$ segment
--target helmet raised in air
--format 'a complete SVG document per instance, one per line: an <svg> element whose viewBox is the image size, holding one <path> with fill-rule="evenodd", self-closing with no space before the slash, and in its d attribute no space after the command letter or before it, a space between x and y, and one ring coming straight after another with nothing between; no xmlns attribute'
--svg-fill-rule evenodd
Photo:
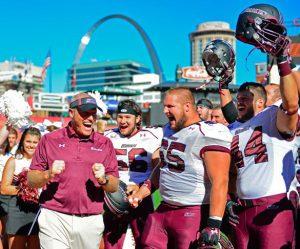
<svg viewBox="0 0 300 249"><path fill-rule="evenodd" d="M277 8L271 5L267 4L255 4L245 9L239 16L236 27L236 38L241 41L245 43L251 44L265 52L277 57L280 55L285 55L287 51L290 44L290 40L287 36L287 32L285 27L283 24L283 20L282 16Z"/></svg>
<svg viewBox="0 0 300 249"><path fill-rule="evenodd" d="M233 49L231 45L227 42L223 40L218 39L209 42L203 52L202 57L203 62L206 69L207 73L217 81L221 82L230 81L232 80L232 76L234 71L235 63L235 54Z"/></svg>

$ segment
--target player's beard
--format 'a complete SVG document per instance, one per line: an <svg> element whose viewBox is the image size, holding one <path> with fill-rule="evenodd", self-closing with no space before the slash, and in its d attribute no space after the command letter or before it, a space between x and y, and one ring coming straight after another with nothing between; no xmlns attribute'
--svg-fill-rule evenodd
<svg viewBox="0 0 300 249"><path fill-rule="evenodd" d="M207 110L206 112L202 112L200 116L200 119L203 121L207 121L209 117L209 113Z"/></svg>
<svg viewBox="0 0 300 249"><path fill-rule="evenodd" d="M185 115L184 115L179 119L178 120L175 124L174 130L177 131L178 131L184 128L185 126L185 122L186 124L187 119Z"/></svg>
<svg viewBox="0 0 300 249"><path fill-rule="evenodd" d="M120 130L120 132L123 136L128 137L129 137L136 133L138 129L136 126L131 127L133 128L128 129L128 128L124 131L125 130Z"/></svg>
<svg viewBox="0 0 300 249"><path fill-rule="evenodd" d="M239 118L240 120L245 122L247 121L253 117L254 117L254 111L253 107L249 107L247 110L247 111L244 115Z"/></svg>

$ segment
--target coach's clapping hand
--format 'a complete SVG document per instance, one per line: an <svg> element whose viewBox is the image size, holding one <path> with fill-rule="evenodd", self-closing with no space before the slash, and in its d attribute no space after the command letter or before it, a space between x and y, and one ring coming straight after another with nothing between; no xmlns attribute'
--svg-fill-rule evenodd
<svg viewBox="0 0 300 249"><path fill-rule="evenodd" d="M99 163L94 163L92 167L93 172L95 177L100 184L102 184L106 181L105 176L105 168L103 164Z"/></svg>
<svg viewBox="0 0 300 249"><path fill-rule="evenodd" d="M65 162L62 160L54 160L54 161L51 168L50 167L49 174L49 178L50 180L56 176L57 175L61 174L65 169Z"/></svg>

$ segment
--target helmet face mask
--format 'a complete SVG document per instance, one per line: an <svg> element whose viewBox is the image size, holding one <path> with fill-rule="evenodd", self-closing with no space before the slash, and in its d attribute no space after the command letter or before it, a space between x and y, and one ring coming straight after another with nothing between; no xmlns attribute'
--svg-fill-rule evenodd
<svg viewBox="0 0 300 249"><path fill-rule="evenodd" d="M202 59L204 64L206 68L207 73L217 81L225 81L232 77L234 71L235 61L235 54L233 50L231 45L227 42L222 40L214 40L209 43L204 50L202 55Z"/></svg>
<svg viewBox="0 0 300 249"><path fill-rule="evenodd" d="M251 44L259 48L263 52L268 53L276 57L282 54L286 53L290 43L290 39L287 37L287 33L286 29L283 25L283 20L281 15L278 10L274 7L270 5L264 4L256 4L244 10L239 16L236 28L236 38L241 41L245 43Z"/></svg>

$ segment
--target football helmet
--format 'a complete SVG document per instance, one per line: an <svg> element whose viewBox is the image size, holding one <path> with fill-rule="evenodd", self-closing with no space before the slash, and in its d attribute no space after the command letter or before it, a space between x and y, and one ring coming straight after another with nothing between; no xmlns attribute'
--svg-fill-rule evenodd
<svg viewBox="0 0 300 249"><path fill-rule="evenodd" d="M229 83L232 79L233 74L235 65L235 54L233 49L231 45L227 42L223 40L218 39L212 41L208 43L202 54L202 59L207 72L215 80L219 82L225 82Z"/></svg>
<svg viewBox="0 0 300 249"><path fill-rule="evenodd" d="M128 201L126 192L127 186L124 182L120 181L119 182L119 187L117 191L112 193L108 192L104 192L104 200L107 207L112 213L118 216L121 216L129 213L130 205Z"/></svg>
<svg viewBox="0 0 300 249"><path fill-rule="evenodd" d="M237 39L245 43L251 44L258 48L262 51L270 54L276 57L283 55L287 55L288 49L291 42L287 35L287 31L283 23L283 19L278 9L272 5L266 4L255 4L245 9L239 16L236 27L236 33L235 35Z"/></svg>

